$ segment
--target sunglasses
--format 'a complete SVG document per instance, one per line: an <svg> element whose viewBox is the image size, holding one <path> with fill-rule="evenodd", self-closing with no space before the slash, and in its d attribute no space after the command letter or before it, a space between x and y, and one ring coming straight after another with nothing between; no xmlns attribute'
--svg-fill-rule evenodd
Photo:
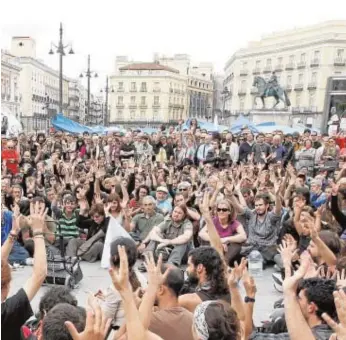
<svg viewBox="0 0 346 340"><path fill-rule="evenodd" d="M228 212L230 210L227 208L217 208L217 212L222 212L220 211L224 212Z"/></svg>
<svg viewBox="0 0 346 340"><path fill-rule="evenodd" d="M188 188L180 188L177 190L182 191L188 191Z"/></svg>

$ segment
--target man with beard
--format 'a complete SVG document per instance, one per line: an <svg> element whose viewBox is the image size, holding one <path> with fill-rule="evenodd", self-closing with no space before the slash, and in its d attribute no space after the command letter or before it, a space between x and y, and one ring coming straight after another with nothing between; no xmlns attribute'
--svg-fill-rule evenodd
<svg viewBox="0 0 346 340"><path fill-rule="evenodd" d="M247 256L254 250L260 251L265 263L269 261L273 261L274 256L277 254L277 241L279 226L282 214L282 204L280 194L280 186L275 182L275 206L273 211L269 211L270 206L269 198L266 194L257 195L255 198L255 210L253 211L246 207L241 206L232 194L230 198L232 202L240 214L244 216L247 221L248 238L246 244L242 247L241 254Z"/></svg>
<svg viewBox="0 0 346 340"><path fill-rule="evenodd" d="M195 308L203 301L217 300L223 300L230 303L231 299L227 284L224 264L218 252L212 247L203 246L190 251L188 259L188 266L186 270L190 287L191 288L195 286L193 293L184 294L179 297L179 305L185 308L191 312L194 312Z"/></svg>

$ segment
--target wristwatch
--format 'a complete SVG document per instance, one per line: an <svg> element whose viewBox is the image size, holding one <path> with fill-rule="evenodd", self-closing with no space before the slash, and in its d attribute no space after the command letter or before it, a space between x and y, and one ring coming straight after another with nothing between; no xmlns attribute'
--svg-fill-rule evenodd
<svg viewBox="0 0 346 340"><path fill-rule="evenodd" d="M245 296L244 301L246 303L254 303L255 302L255 298L251 298L247 296Z"/></svg>

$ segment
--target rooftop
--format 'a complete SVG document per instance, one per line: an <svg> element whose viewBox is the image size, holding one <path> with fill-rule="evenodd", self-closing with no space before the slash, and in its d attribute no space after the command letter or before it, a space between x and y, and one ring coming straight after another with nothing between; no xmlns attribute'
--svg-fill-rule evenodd
<svg viewBox="0 0 346 340"><path fill-rule="evenodd" d="M160 63L134 63L119 68L120 71L127 70L159 70L168 71L174 73L179 73L179 71L173 68L159 64Z"/></svg>

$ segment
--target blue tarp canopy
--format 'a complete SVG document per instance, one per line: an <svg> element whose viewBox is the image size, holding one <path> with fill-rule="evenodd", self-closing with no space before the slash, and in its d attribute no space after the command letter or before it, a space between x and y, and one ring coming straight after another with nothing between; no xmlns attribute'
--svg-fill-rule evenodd
<svg viewBox="0 0 346 340"><path fill-rule="evenodd" d="M64 131L75 134L82 134L83 132L96 133L100 134L104 133L104 128L100 126L97 126L92 128L78 123L66 117L61 114L57 114L53 119L52 117L52 124L55 129L58 130Z"/></svg>
<svg viewBox="0 0 346 340"><path fill-rule="evenodd" d="M274 122L265 122L257 125L256 126L259 132L266 133L270 133L276 131L281 131L285 134L297 132L301 134L303 134L304 130L308 128L306 127L307 126L297 124L293 127L288 126L284 125L278 125ZM320 132L319 129L313 128L309 128L312 131Z"/></svg>
<svg viewBox="0 0 346 340"><path fill-rule="evenodd" d="M231 132L235 134L241 132L241 130L245 127L247 127L250 131L254 133L258 133L259 132L255 125L242 115L239 115L239 116L236 120L232 125L231 130Z"/></svg>
<svg viewBox="0 0 346 340"><path fill-rule="evenodd" d="M224 125L217 125L217 126L212 122L208 122L203 120L197 119L196 118L199 127L202 129L206 130L209 132L221 132L225 130L229 130L229 127L228 127ZM190 118L183 124L182 129L185 130L183 129L188 129L190 128L191 118Z"/></svg>

